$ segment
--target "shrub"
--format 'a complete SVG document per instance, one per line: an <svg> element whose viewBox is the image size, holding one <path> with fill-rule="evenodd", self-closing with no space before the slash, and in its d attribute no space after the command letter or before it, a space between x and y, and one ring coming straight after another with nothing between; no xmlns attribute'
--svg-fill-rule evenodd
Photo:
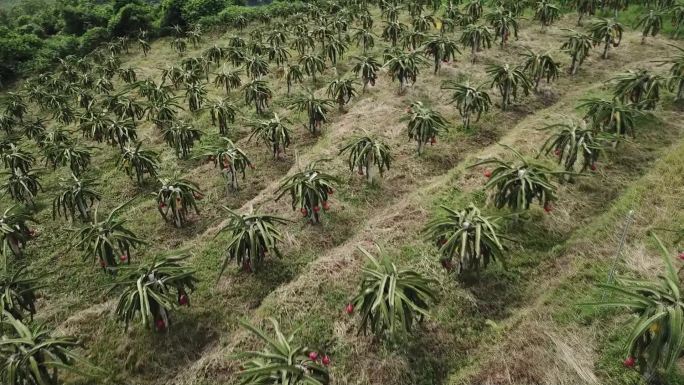
<svg viewBox="0 0 684 385"><path fill-rule="evenodd" d="M64 6L60 8L60 13L63 23L61 32L64 34L80 36L86 32L91 27L105 26L106 25L110 15L111 9L102 7L85 6Z"/></svg>
<svg viewBox="0 0 684 385"><path fill-rule="evenodd" d="M24 63L31 59L37 50L39 50L44 44L43 40L34 35L22 35L10 30L5 27L0 27L0 82L4 82L13 78L18 75L19 70L24 67Z"/></svg>
<svg viewBox="0 0 684 385"><path fill-rule="evenodd" d="M132 3L124 6L109 20L108 29L112 36L119 36L130 35L141 30L148 30L152 27L152 23L154 16L150 7L145 5Z"/></svg>
<svg viewBox="0 0 684 385"><path fill-rule="evenodd" d="M108 41L110 37L109 30L103 27L96 27L90 29L80 37L80 45L79 49L81 53L85 54L95 49L99 46Z"/></svg>
<svg viewBox="0 0 684 385"><path fill-rule="evenodd" d="M185 19L191 22L193 22L204 16L214 15L219 13L225 8L227 1L225 0L185 0L182 9L182 14Z"/></svg>
<svg viewBox="0 0 684 385"><path fill-rule="evenodd" d="M243 17L249 20L254 20L258 11L257 9L251 8L247 8L236 6L227 6L216 16L216 20L203 19L203 21L220 23L231 24L235 22L239 17Z"/></svg>
<svg viewBox="0 0 684 385"><path fill-rule="evenodd" d="M77 52L80 47L80 42L79 38L71 35L57 35L43 41L43 46L37 51L33 60L29 68L25 68L25 70L32 70L39 71L52 70L55 62L57 62L59 58L67 56L75 52Z"/></svg>
<svg viewBox="0 0 684 385"><path fill-rule="evenodd" d="M171 29L172 27L177 25L181 27L185 27L188 24L183 15L182 8L185 1L183 0L162 0L160 7L160 13L159 26L162 30L167 31Z"/></svg>
<svg viewBox="0 0 684 385"><path fill-rule="evenodd" d="M32 35L30 34L37 36L41 38L46 38L46 34L41 26L35 23L29 23L27 24L26 24L16 28L16 31L23 35Z"/></svg>

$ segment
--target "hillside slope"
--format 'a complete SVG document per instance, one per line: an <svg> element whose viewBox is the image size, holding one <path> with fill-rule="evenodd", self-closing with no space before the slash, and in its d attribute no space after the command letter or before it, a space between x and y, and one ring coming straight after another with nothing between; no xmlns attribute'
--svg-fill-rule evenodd
<svg viewBox="0 0 684 385"><path fill-rule="evenodd" d="M241 108L237 123L231 126L231 139L250 156L256 167L248 172L240 191L227 193L218 169L198 158L178 160L151 122L139 121L138 136L145 146L162 154L162 176L178 175L198 183L204 194L199 213L186 228L176 229L160 217L150 193L156 190L152 183L139 189L117 165L118 148L93 144L93 166L90 173L98 179L102 196L99 212L105 213L132 198L122 215L132 231L148 243L135 251L133 262L150 261L158 255L187 253L201 281L190 306L178 312L168 333L156 334L133 324L126 332L112 315L116 297L105 293L114 279L68 246L72 226L52 217L51 204L61 178L69 176L66 168L42 174L43 193L38 195L38 238L25 249L32 272L47 275L37 319L56 326L60 332L77 336L84 342L84 355L106 371L110 383L202 385L238 383L236 353L261 347L237 323L242 318L256 323L275 316L286 331L301 327L299 337L305 345L328 353L332 359L331 371L334 384L622 384L636 376L621 368L620 316L578 309L576 304L594 296L594 285L606 279L627 211L636 211L619 271L654 277L659 268L658 257L645 230L684 227L684 121L680 107L668 93L654 115L639 119L636 137L606 151L596 171L560 185L554 211L547 213L537 206L505 228L513 239L505 268L494 267L484 272L477 283L462 284L440 268L436 249L423 238L421 231L442 205L458 208L471 202L486 206L483 169L468 166L492 156L514 159L503 143L533 158L549 135L544 126L584 115L576 106L586 97L611 95L610 79L622 72L643 67L663 74L666 69L652 62L667 55L671 41L657 36L644 45L638 32L630 31L604 61L596 47L576 76L562 74L560 79L517 101L507 112L496 106L467 132L460 128L460 115L441 85L446 79L488 84L487 63L520 63L524 50L548 51L568 68L568 56L558 50L568 28L575 28L575 15L568 15L544 31L530 18L521 21L520 37L504 49L496 46L470 59L466 49L454 63L446 63L436 75L427 64L414 85L401 95L384 70L376 85L354 99L345 111L333 112L318 138L305 131L306 116L287 109L286 85L275 63L265 80L274 88L270 111L290 120L295 133L286 160L273 160L266 146L248 140L249 124L259 118L237 90L228 95ZM439 302L413 338L391 347L356 333L356 319L342 312L354 294L365 262L356 247L374 250L377 243L400 266L410 267L439 281ZM246 274L233 266L218 280L227 235L216 233L227 218L222 206L241 212L257 209L294 221L284 228L283 259L271 258L256 274ZM332 200L332 208L320 227L304 223L286 200L274 201L274 193L282 179L317 159L330 159L322 167L342 180ZM391 169L374 185L367 185L337 153L349 137L366 131L379 135L390 145L395 158ZM449 133L419 157L406 135L406 107L419 100L441 112L451 122ZM123 66L135 68L138 78L159 80L165 65L181 61L168 38L155 41L148 56L134 49L123 57ZM330 65L315 83L309 79L293 93L309 88L322 97L330 80L351 74L352 56L362 54L355 46L336 67ZM221 140L207 113L179 113L206 133L194 153ZM225 44L233 33L246 37L256 26L250 25L245 31L207 36L183 57L198 56L206 47ZM387 45L379 39L370 53L379 58ZM209 85L209 98L225 97L223 89ZM661 236L671 245L675 237L667 232ZM500 103L497 90L490 91L494 102ZM380 37L382 27L377 22L373 32ZM181 104L185 92L175 90ZM69 377L74 384L87 381ZM4 196L3 208L12 203ZM489 213L507 213L488 208ZM117 80L117 91L125 86Z"/></svg>

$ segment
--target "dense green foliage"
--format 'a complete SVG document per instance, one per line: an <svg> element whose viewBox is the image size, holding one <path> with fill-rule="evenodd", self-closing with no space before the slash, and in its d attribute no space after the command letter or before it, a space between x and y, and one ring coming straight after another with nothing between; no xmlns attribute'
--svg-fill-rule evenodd
<svg viewBox="0 0 684 385"><path fill-rule="evenodd" d="M147 32L147 37L171 34L175 25L185 28L193 24L224 26L242 17L252 20L266 14L276 14L291 13L303 6L301 2L277 1L269 5L256 8L243 7L244 0L168 0L156 1L134 0L130 1L110 0L103 1L91 0L24 0L0 10L0 85L15 79L18 75L47 70L61 57L72 54L85 54L116 37L127 36L137 41L141 31Z"/></svg>

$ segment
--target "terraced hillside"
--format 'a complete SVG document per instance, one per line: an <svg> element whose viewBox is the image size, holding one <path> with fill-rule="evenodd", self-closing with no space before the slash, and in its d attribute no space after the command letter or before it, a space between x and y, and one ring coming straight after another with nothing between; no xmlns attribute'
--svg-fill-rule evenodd
<svg viewBox="0 0 684 385"><path fill-rule="evenodd" d="M356 85L359 94L341 109L331 108L319 135L307 131L308 115L288 108L293 97L309 92L325 100L328 84L336 78L357 77L352 68L364 51L352 42L335 65L327 59L325 71L288 89L284 66L271 62L263 79L274 93L266 112L258 115L240 87L228 92L212 83L221 66L210 64L206 82L207 101L228 97L237 108L236 122L229 124L228 136L254 163L235 192L206 155L208 148L223 142L206 109L190 113L184 85L173 87L177 116L203 132L188 157L178 159L153 120L138 119L134 127L142 147L160 154L160 177L180 177L196 183L204 196L181 229L161 217L154 196L160 185L149 178L140 186L119 167L119 143L109 145L81 137L79 122L59 123L33 102L24 118L45 117L48 133L60 126L93 156L86 174L96 179L100 196L97 214L101 219L125 202L118 215L143 243L130 253L133 266L167 255L190 255L185 262L200 280L188 306L173 311L171 324L163 333L147 329L136 320L126 329L114 316L120 289L108 290L123 275L105 273L94 256L82 257L72 238L82 223L53 216L52 204L70 167L45 168L39 175L42 189L35 198L36 236L26 244L23 260L5 253L11 267L26 263L32 275L42 277L35 320L82 341L81 355L103 370L94 379L68 374L66 383L169 384L238 384L242 351L261 349L263 344L237 322L263 323L269 316L277 319L284 331L300 330L295 341L329 356L333 384L622 384L642 381L638 372L623 367L629 317L622 310L600 310L577 306L601 297L596 285L606 281L613 267L621 275L655 278L663 269L657 246L647 232L654 230L674 254L678 234L663 229L684 229L684 122L681 103L663 88L656 108L637 118L634 133L605 148L595 167L570 178L553 179L557 195L551 206L536 205L514 216L508 208L496 209L484 188L486 166L470 166L494 156L514 163L513 149L558 171L563 167L539 150L554 130L542 130L549 125L581 120L587 111L577 106L590 97L612 98L616 75L642 68L665 77L669 68L656 62L676 54L672 41L660 35L642 41L641 32L632 30L634 10L620 16L627 27L621 42L602 59L602 45L593 48L576 75L569 75L570 56L560 48L572 30L587 30L576 26L577 16L570 12L543 29L529 9L518 19L519 33L501 48L498 42L476 54L459 44L462 53L433 73L430 56L422 66L416 80L402 91L382 67L375 85L362 92L360 79ZM432 279L437 298L428 317L411 335L389 343L358 333L359 316L345 314L345 307L356 295L366 261L358 246L379 255L376 246L396 264ZM472 202L488 214L507 216L502 232L508 237L504 266L493 264L470 279L461 279L441 266L438 248L422 232L429 221L442 213L440 205L460 209ZM263 212L291 220L282 227L281 259L269 255L253 274L231 263L220 276L230 234L218 231L231 219L225 207L238 213ZM175 36L152 41L149 53L141 52L132 40L129 52L121 52L121 68L133 68L138 82L149 78L159 84L166 69L188 58L202 57L212 46L227 47L238 36L253 42L257 31L271 32L276 20L221 32L203 32L201 42L178 54ZM548 53L563 66L561 76L518 99L504 112L499 91L491 86L490 64L521 65L528 51ZM321 224L312 225L290 206L289 196L275 200L281 181L319 159L321 169L339 179ZM369 185L338 153L351 137L366 133L380 137L389 147L393 157L391 168ZM448 129L419 155L407 132L411 104L420 101L449 120ZM441 88L446 81L483 85L495 105L465 130L450 90ZM287 153L275 159L269 147L249 137L253 125L277 114L293 132ZM364 54L381 60L390 43L382 39L385 14L373 5L375 45ZM110 96L120 92L143 102L138 90L115 75ZM41 147L24 136L15 142L41 160ZM296 21L315 31L316 18L302 18L285 25L293 29ZM623 252L614 264L624 225L628 223ZM413 20L402 7L398 19L409 26ZM670 384L684 383L676 371L666 376ZM301 55L291 48L288 63L298 63ZM457 42L463 27L444 34ZM5 209L14 203L7 194L1 201ZM96 106L106 100L104 93L95 95ZM245 70L241 72L242 85L250 81ZM80 114L75 96L68 100ZM426 35L440 34L432 25ZM294 32L285 30L289 44ZM219 61L231 69L229 59Z"/></svg>

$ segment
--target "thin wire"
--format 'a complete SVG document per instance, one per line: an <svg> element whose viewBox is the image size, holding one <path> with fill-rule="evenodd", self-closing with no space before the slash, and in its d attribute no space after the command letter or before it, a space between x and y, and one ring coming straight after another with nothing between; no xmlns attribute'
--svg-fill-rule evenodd
<svg viewBox="0 0 684 385"><path fill-rule="evenodd" d="M627 214L623 228L618 248L608 275L607 284L609 285L613 282L618 263L622 254L622 252L626 239L629 228L633 220L634 210L630 210ZM602 299L605 299L605 289L602 295Z"/></svg>

